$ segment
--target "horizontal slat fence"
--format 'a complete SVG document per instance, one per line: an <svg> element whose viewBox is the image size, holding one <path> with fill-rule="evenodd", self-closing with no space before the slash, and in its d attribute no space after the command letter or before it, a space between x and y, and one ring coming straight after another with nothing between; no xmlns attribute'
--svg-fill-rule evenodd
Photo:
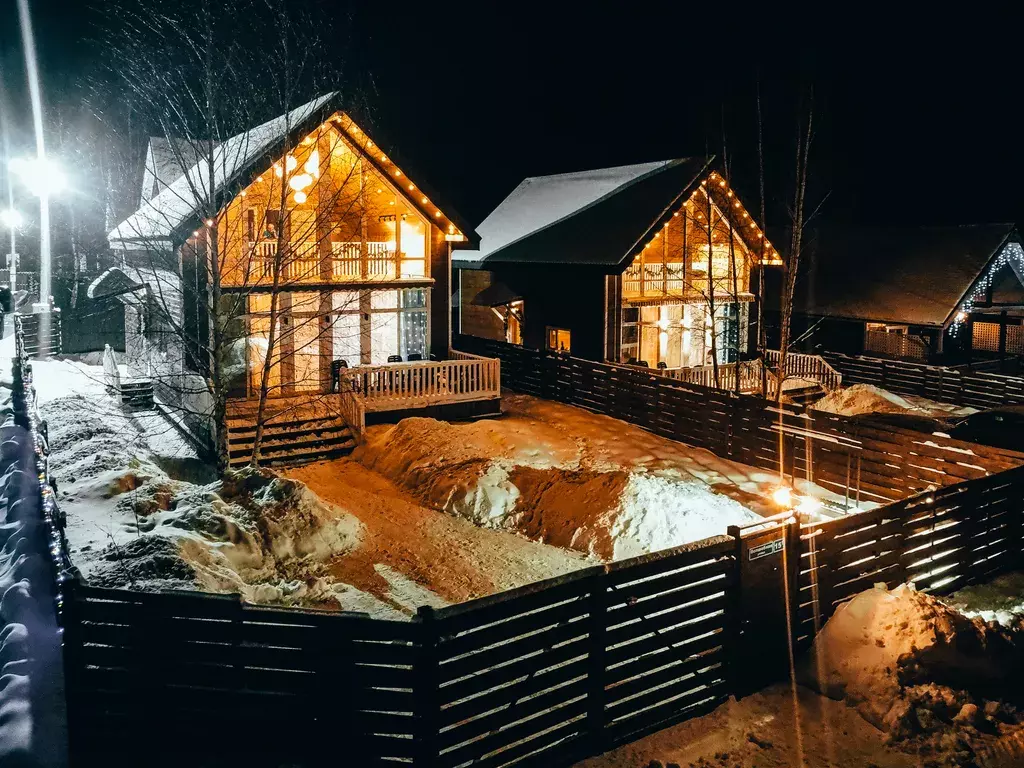
<svg viewBox="0 0 1024 768"><path fill-rule="evenodd" d="M1021 567L1024 557L1024 466L996 474L949 486L842 519L804 526L801 538L801 595L798 612L798 634L806 643L834 611L835 606L879 582L891 588L910 581L920 590L943 595L973 583L985 582L997 574Z"/></svg>
<svg viewBox="0 0 1024 768"><path fill-rule="evenodd" d="M505 386L517 391L562 402L629 422L661 436L711 450L714 454L776 473L779 469L779 431L785 432L786 473L809 479L842 496L849 485L859 485L861 500L882 503L897 500L909 494L999 472L1024 463L1024 454L897 428L881 430L841 415L818 412L793 404L777 404L753 395L737 395L723 390L687 383L643 369L598 363L469 336L457 336L454 345L465 351L500 359Z"/></svg>
<svg viewBox="0 0 1024 768"><path fill-rule="evenodd" d="M409 622L372 620L364 616L255 607L242 603L237 595L223 596L192 592L152 593L76 586L69 595L65 639L71 738L76 754L96 761L112 748L122 761L134 751L140 766L157 742L162 753L197 749L194 740L168 741L167 734L183 734L197 725L246 736L228 741L231 752L298 754L312 760L336 753L337 744L329 738L329 729L344 727L346 754L358 765L411 763L414 753L413 669L418 655L417 626ZM296 745L281 728L282 723L324 728L320 739L307 730Z"/></svg>
<svg viewBox="0 0 1024 768"><path fill-rule="evenodd" d="M831 365L842 373L846 384L862 383L875 385L898 394L919 396L946 403L983 409L1007 405L1024 405L1024 378L976 370L925 365L904 361L829 353L823 355Z"/></svg>

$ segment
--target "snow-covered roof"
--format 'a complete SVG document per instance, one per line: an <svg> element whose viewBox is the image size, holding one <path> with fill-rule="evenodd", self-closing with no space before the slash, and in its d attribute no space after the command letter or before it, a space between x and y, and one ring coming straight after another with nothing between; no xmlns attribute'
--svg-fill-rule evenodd
<svg viewBox="0 0 1024 768"><path fill-rule="evenodd" d="M482 241L478 250L458 250L454 257L461 266L482 268L484 262L578 263L609 265L623 261L659 216L677 199L697 182L710 166L711 159L683 158L563 174L526 178L476 229Z"/></svg>
<svg viewBox="0 0 1024 768"><path fill-rule="evenodd" d="M190 169L152 199L144 202L139 209L110 233L108 237L112 244L122 242L147 242L172 241L180 229L194 219L203 202L209 195L206 162L202 161L193 165ZM224 189L283 140L289 132L319 112L335 98L335 92L320 97L254 128L229 138L214 149L214 192Z"/></svg>
<svg viewBox="0 0 1024 768"><path fill-rule="evenodd" d="M170 138L156 136L150 137L144 168L140 206L183 176L186 171L198 162L200 154L195 142L180 138Z"/></svg>
<svg viewBox="0 0 1024 768"><path fill-rule="evenodd" d="M459 259L478 260L530 234L570 216L650 172L663 168L671 161L667 160L584 171L526 178L475 228L481 239L480 249L475 251L459 251Z"/></svg>

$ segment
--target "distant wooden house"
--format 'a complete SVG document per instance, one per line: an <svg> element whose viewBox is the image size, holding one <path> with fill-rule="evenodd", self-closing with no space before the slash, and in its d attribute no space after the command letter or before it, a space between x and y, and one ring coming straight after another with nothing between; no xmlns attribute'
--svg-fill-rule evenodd
<svg viewBox="0 0 1024 768"><path fill-rule="evenodd" d="M714 351L719 363L732 363L750 352L751 275L761 263L779 264L777 254L711 159L688 158L525 179L478 227L480 247L461 244L455 254L460 332L601 361L638 364L673 370L710 365Z"/></svg>
<svg viewBox="0 0 1024 768"><path fill-rule="evenodd" d="M265 415L267 441L260 450L264 460L304 460L345 450L367 424L415 412L455 417L496 413L500 391L498 362L450 352L450 247L455 242L477 243L476 235L416 173L342 109L336 94L329 94L218 144L213 153L219 211L204 219L202 209L208 177L202 144L153 143L148 156L141 207L108 235L120 263L92 283L90 296L120 296L125 305L127 361L132 376L153 378L158 402L208 443L218 429L227 429L232 463L246 462L252 450L257 402L264 385L271 401ZM223 424L212 416L213 376L231 397ZM214 298L215 273L219 275L220 300Z"/></svg>
<svg viewBox="0 0 1024 768"><path fill-rule="evenodd" d="M1024 354L1024 255L1020 236L1013 224L949 227L833 228L808 232L796 284L793 329L799 348L927 361L960 361ZM771 288L766 294L775 299L779 292Z"/></svg>

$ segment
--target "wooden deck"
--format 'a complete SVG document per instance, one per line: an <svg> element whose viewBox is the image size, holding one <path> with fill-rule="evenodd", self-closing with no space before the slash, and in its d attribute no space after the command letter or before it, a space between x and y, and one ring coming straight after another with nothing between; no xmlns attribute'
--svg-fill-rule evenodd
<svg viewBox="0 0 1024 768"><path fill-rule="evenodd" d="M445 361L428 361L342 369L338 392L307 392L271 398L267 401L264 416L264 435L261 447L261 463L295 463L347 453L362 437L368 422L379 423L419 414L442 418L465 419L500 413L500 361L453 352L453 359ZM231 464L245 464L251 459L255 436L258 401L254 399L236 399L228 402L227 423Z"/></svg>

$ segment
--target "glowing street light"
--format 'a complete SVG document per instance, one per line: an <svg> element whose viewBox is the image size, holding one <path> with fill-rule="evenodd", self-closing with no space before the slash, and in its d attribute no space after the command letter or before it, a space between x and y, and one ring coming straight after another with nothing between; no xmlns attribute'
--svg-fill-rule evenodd
<svg viewBox="0 0 1024 768"><path fill-rule="evenodd" d="M23 218L18 210L11 208L0 211L0 222L2 222L5 227L13 231L21 227L23 223Z"/></svg>
<svg viewBox="0 0 1024 768"><path fill-rule="evenodd" d="M32 309L37 312L48 312L50 307L51 277L50 230L49 221L49 198L67 187L66 177L59 166L43 154L40 145L40 155L35 158L16 158L11 160L9 165L12 172L30 192L40 200L40 300Z"/></svg>
<svg viewBox="0 0 1024 768"><path fill-rule="evenodd" d="M66 188L67 184L66 178L61 168L50 159L45 158L15 158L10 161L10 169L33 195L40 198L49 197L62 191Z"/></svg>

